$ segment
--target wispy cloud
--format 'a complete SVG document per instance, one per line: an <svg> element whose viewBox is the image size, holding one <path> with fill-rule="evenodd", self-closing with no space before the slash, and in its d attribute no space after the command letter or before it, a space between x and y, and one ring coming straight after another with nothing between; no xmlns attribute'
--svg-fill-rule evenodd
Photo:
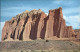
<svg viewBox="0 0 80 52"><path fill-rule="evenodd" d="M9 7L1 9L2 10L24 10L31 9L33 8L29 6L25 7L27 6L15 6L13 7Z"/></svg>
<svg viewBox="0 0 80 52"><path fill-rule="evenodd" d="M66 21L66 25L68 26L72 26L74 30L75 29L79 29L80 27L80 15L76 15L74 16L63 16Z"/></svg>
<svg viewBox="0 0 80 52"><path fill-rule="evenodd" d="M61 0L57 1L55 0L51 2L54 4L60 4L62 1Z"/></svg>
<svg viewBox="0 0 80 52"><path fill-rule="evenodd" d="M80 7L76 7L78 8L69 8L63 9L63 15L68 15L66 16L70 15L68 16L72 15L76 14L74 15L79 14L80 14Z"/></svg>

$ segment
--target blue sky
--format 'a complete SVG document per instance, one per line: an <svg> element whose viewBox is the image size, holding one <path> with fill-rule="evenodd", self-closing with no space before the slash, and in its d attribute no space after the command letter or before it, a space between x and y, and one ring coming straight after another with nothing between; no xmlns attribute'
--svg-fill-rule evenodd
<svg viewBox="0 0 80 52"><path fill-rule="evenodd" d="M21 13L26 10L30 10L29 11L34 9L38 9L36 10L40 9L46 13L49 13L47 12L51 9L54 9L60 7L64 8L63 9L62 12L63 10L63 18L65 19L67 27L68 26L73 26L73 29L79 29L80 27L80 0L64 0L66 1L62 0L0 0L1 2L1 15L0 20L1 18L0 25L0 29L1 27L0 32L0 40L1 38L1 32L3 27L5 23L5 21L9 20L13 17L20 13Z"/></svg>

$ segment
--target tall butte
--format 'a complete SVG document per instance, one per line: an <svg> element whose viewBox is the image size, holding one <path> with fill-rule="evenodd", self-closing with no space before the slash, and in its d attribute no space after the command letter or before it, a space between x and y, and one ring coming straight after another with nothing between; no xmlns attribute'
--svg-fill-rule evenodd
<svg viewBox="0 0 80 52"><path fill-rule="evenodd" d="M43 39L47 39L62 38L67 38L74 37L75 34L73 28L72 30L72 26L66 26L65 21L63 18L62 10L61 6L60 8L52 10L49 10L49 14L47 15L42 11L39 9L40 10L35 10L35 9L31 11L27 11L27 10L22 13L17 15L10 20L8 22L7 20L3 28L2 33L2 41L6 41L5 40L9 41L14 40L14 41L19 40L27 41L28 40Z"/></svg>

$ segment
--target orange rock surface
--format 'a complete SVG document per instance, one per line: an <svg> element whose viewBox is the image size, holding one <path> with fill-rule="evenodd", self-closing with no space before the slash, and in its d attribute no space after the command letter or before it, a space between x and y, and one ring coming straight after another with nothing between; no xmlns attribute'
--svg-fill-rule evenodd
<svg viewBox="0 0 80 52"><path fill-rule="evenodd" d="M75 34L73 28L72 30L72 26L66 26L65 21L63 18L62 10L61 6L60 8L52 10L49 10L49 14L47 15L42 11L39 9L40 10L35 10L35 9L31 11L27 11L27 10L22 13L17 15L10 20L11 21L6 21L6 22L3 28L2 33L2 41L7 40L7 39L10 40L10 39L15 40L21 40L25 41L29 40L42 39L55 38L53 37L60 38L64 38L75 37L74 34Z"/></svg>

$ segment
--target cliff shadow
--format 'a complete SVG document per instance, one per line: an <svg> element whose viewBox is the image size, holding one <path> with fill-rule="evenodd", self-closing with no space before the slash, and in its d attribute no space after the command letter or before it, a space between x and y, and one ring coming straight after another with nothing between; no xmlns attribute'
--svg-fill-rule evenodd
<svg viewBox="0 0 80 52"><path fill-rule="evenodd" d="M38 26L40 18L39 16L42 14L37 15L39 14L37 14L32 16L33 18L34 16L33 21L36 17L37 18L35 22L35 24L31 24L31 25L30 37L29 35L30 39L34 40L37 39L37 34Z"/></svg>
<svg viewBox="0 0 80 52"><path fill-rule="evenodd" d="M44 17L44 26L41 31L40 36L41 39L44 39L45 38L45 34L46 30L47 20L49 19L48 15L45 19Z"/></svg>
<svg viewBox="0 0 80 52"><path fill-rule="evenodd" d="M23 40L23 34L25 27L26 24L28 20L29 16L27 14L27 16L24 23L23 28L20 34L19 39L19 40Z"/></svg>
<svg viewBox="0 0 80 52"><path fill-rule="evenodd" d="M53 26L54 35L52 36L57 36L59 39L60 35L60 27L61 29L60 22L60 18L59 14L60 14L59 10L56 10L54 16L53 15L54 19L54 23L55 22Z"/></svg>

